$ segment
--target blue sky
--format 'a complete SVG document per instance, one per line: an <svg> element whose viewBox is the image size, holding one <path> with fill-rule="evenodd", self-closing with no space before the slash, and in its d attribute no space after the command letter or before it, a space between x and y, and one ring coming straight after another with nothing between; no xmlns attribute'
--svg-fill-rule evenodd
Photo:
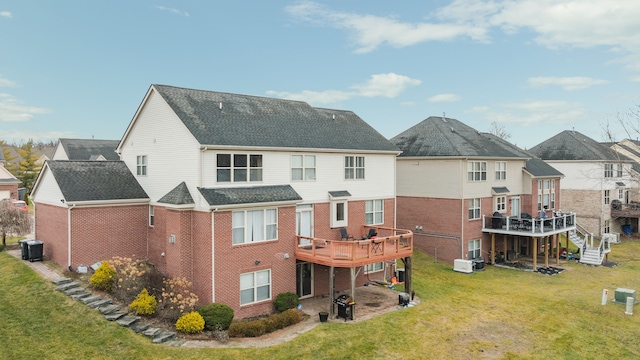
<svg viewBox="0 0 640 360"><path fill-rule="evenodd" d="M575 129L596 140L605 140L603 128L608 124L617 138L626 137L617 120L640 103L640 4L631 0L553 0L489 1L467 0L403 1L158 1L154 0L66 1L17 0L0 3L0 139L11 141L55 140L59 137L113 139L121 137L150 85L155 84L308 101L312 106L353 111L389 139L430 116L447 115L482 131L489 131L493 121L511 134L510 141L527 149L564 130Z"/></svg>

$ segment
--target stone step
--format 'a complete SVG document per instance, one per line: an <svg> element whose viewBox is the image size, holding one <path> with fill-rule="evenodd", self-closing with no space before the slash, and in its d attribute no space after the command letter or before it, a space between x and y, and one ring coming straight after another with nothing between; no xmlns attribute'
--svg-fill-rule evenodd
<svg viewBox="0 0 640 360"><path fill-rule="evenodd" d="M58 286L59 285L61 285L72 282L73 281L71 278L61 277L63 278L58 278L51 280L52 283Z"/></svg>
<svg viewBox="0 0 640 360"><path fill-rule="evenodd" d="M68 283L62 284L57 286L55 289L55 290L59 291L63 291L63 292L70 289L79 287L80 285L79 283L75 282L70 282Z"/></svg>
<svg viewBox="0 0 640 360"><path fill-rule="evenodd" d="M168 341L163 344L165 345L175 347L179 347L183 345L186 341L187 340L179 338L175 338L173 339Z"/></svg>
<svg viewBox="0 0 640 360"><path fill-rule="evenodd" d="M112 304L112 300L110 299L103 299L93 302L86 304L91 308L97 308Z"/></svg>
<svg viewBox="0 0 640 360"><path fill-rule="evenodd" d="M91 293L85 290L83 292L71 295L70 295L73 300L80 301L80 300L88 297L91 296Z"/></svg>
<svg viewBox="0 0 640 360"><path fill-rule="evenodd" d="M122 311L118 311L116 312L110 313L105 315L105 319L106 319L109 321L114 321L118 320L127 315L127 313Z"/></svg>
<svg viewBox="0 0 640 360"><path fill-rule="evenodd" d="M117 320L117 322L119 325L128 327L140 319L140 317L138 316L125 316Z"/></svg>
<svg viewBox="0 0 640 360"><path fill-rule="evenodd" d="M80 287L75 287L64 291L65 293L66 294L70 296L72 295L84 293L87 291L84 288Z"/></svg>
<svg viewBox="0 0 640 360"><path fill-rule="evenodd" d="M98 308L98 309L101 313L105 315L120 311L120 306L111 304L108 305L99 307Z"/></svg>
<svg viewBox="0 0 640 360"><path fill-rule="evenodd" d="M142 332L142 334L148 337L152 338L161 333L162 331L161 329L157 328L150 327Z"/></svg>
<svg viewBox="0 0 640 360"><path fill-rule="evenodd" d="M94 295L80 299L80 303L81 302L88 305L89 304L93 302L99 301L103 299L102 297L95 295Z"/></svg>
<svg viewBox="0 0 640 360"><path fill-rule="evenodd" d="M159 334L155 336L154 335L152 342L155 343L164 343L168 341L173 339L175 337L175 333L171 332L164 332L164 331Z"/></svg>
<svg viewBox="0 0 640 360"><path fill-rule="evenodd" d="M150 327L150 325L144 322L140 321L133 323L129 328L135 332L137 333L141 333L146 330Z"/></svg>

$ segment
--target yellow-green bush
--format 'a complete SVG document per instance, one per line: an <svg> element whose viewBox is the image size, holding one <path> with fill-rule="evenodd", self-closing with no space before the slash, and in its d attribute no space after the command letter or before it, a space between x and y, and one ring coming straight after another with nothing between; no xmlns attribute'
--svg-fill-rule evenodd
<svg viewBox="0 0 640 360"><path fill-rule="evenodd" d="M150 295L145 287L138 295L135 299L129 306L130 310L132 310L135 314L140 315L151 315L155 313L157 308L157 302L155 296Z"/></svg>
<svg viewBox="0 0 640 360"><path fill-rule="evenodd" d="M100 266L96 269L95 273L90 277L89 282L91 286L97 289L102 290L109 292L113 290L117 276L116 271L109 265L108 261L103 261Z"/></svg>
<svg viewBox="0 0 640 360"><path fill-rule="evenodd" d="M176 330L188 334L192 334L201 332L204 328L205 322L203 318L199 313L194 311L195 312L190 312L183 315L175 322Z"/></svg>

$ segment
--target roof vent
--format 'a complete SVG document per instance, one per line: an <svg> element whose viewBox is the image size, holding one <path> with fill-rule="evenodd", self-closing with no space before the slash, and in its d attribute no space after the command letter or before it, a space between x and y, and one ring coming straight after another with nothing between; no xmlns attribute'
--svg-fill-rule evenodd
<svg viewBox="0 0 640 360"><path fill-rule="evenodd" d="M219 109L222 110L223 108L222 102L219 102Z"/></svg>
<svg viewBox="0 0 640 360"><path fill-rule="evenodd" d="M446 120L445 113L444 111L442 117L443 122L448 122Z"/></svg>
<svg viewBox="0 0 640 360"><path fill-rule="evenodd" d="M335 114L332 114L332 119L335 120Z"/></svg>

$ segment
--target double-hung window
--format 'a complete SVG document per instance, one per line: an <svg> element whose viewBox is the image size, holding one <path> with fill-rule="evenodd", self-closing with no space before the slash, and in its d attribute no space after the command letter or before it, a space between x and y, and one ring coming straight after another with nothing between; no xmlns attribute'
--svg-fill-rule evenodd
<svg viewBox="0 0 640 360"><path fill-rule="evenodd" d="M384 262L379 262L377 263L369 264L364 266L364 273L366 274L370 273L377 272L384 270Z"/></svg>
<svg viewBox="0 0 640 360"><path fill-rule="evenodd" d="M498 161L500 162L495 162L495 180L506 180L507 173L506 168L507 163L503 161Z"/></svg>
<svg viewBox="0 0 640 360"><path fill-rule="evenodd" d="M245 305L271 299L271 270L265 270L241 274L240 277L240 304Z"/></svg>
<svg viewBox="0 0 640 360"><path fill-rule="evenodd" d="M258 154L217 154L216 164L217 182L257 182L262 181L262 174L263 170L262 166L262 155Z"/></svg>
<svg viewBox="0 0 640 360"><path fill-rule="evenodd" d="M469 161L467 164L468 181L486 181L486 162L476 161Z"/></svg>
<svg viewBox="0 0 640 360"><path fill-rule="evenodd" d="M344 161L345 179L365 179L365 156L345 156Z"/></svg>
<svg viewBox="0 0 640 360"><path fill-rule="evenodd" d="M138 157L137 155L136 167L136 171L137 175L144 176L148 175L147 174L147 156L145 155L139 155Z"/></svg>
<svg viewBox="0 0 640 360"><path fill-rule="evenodd" d="M610 204L610 190L605 190L604 193L604 203L605 205Z"/></svg>
<svg viewBox="0 0 640 360"><path fill-rule="evenodd" d="M312 181L316 179L316 159L315 155L292 155L291 160L291 172L292 180L297 181Z"/></svg>
<svg viewBox="0 0 640 360"><path fill-rule="evenodd" d="M154 207L153 205L149 205L149 226L154 226Z"/></svg>
<svg viewBox="0 0 640 360"><path fill-rule="evenodd" d="M502 195L500 196L498 196L494 197L495 201L495 211L502 213L506 211L506 196Z"/></svg>
<svg viewBox="0 0 640 360"><path fill-rule="evenodd" d="M616 176L619 177L623 177L623 164L619 163L617 164L616 165Z"/></svg>
<svg viewBox="0 0 640 360"><path fill-rule="evenodd" d="M382 224L384 221L384 203L382 199L377 200L367 200L365 203L365 224L369 225L376 224Z"/></svg>
<svg viewBox="0 0 640 360"><path fill-rule="evenodd" d="M257 210L252 210L234 211L232 214L232 244L238 244L249 243L262 241L273 240L277 239L277 209L259 209Z"/></svg>
<svg viewBox="0 0 640 360"><path fill-rule="evenodd" d="M468 259L470 260L479 258L481 255L481 243L480 239L476 239L478 240L470 240L468 244Z"/></svg>
<svg viewBox="0 0 640 360"><path fill-rule="evenodd" d="M480 204L480 198L475 198L473 199L469 199L469 219L479 219L480 217L480 209L481 211Z"/></svg>
<svg viewBox="0 0 640 360"><path fill-rule="evenodd" d="M613 177L613 164L611 163L605 163L604 166L604 176L605 178L609 178Z"/></svg>

